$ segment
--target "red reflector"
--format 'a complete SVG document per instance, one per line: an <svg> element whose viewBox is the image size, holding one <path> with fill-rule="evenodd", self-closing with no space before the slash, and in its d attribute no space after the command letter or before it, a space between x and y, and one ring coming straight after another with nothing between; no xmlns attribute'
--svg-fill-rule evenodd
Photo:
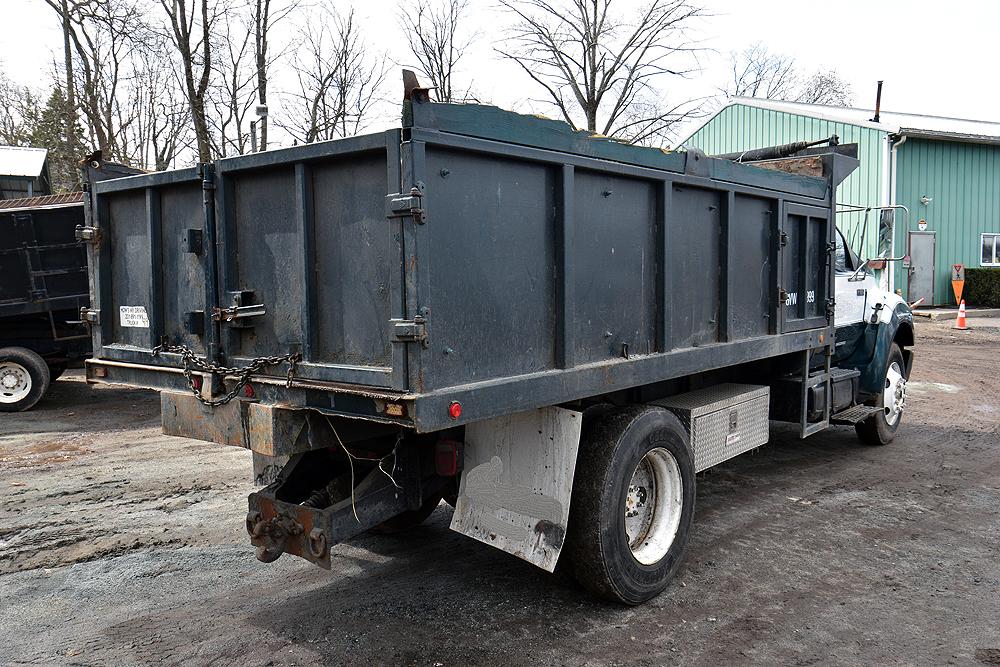
<svg viewBox="0 0 1000 667"><path fill-rule="evenodd" d="M460 403L456 401L451 403L448 410L451 418L456 420L461 417L462 411L462 407Z"/></svg>
<svg viewBox="0 0 1000 667"><path fill-rule="evenodd" d="M203 385L203 381L202 377L198 376L193 376L191 379L191 383L194 388L200 391Z"/></svg>
<svg viewBox="0 0 1000 667"><path fill-rule="evenodd" d="M244 394L247 398L251 398L251 399L255 397L255 391L252 385L248 384L244 386Z"/></svg>
<svg viewBox="0 0 1000 667"><path fill-rule="evenodd" d="M454 476L458 473L459 443L455 441L447 440L437 441L435 455L435 462L436 472L439 476L450 477Z"/></svg>
<svg viewBox="0 0 1000 667"><path fill-rule="evenodd" d="M94 367L94 376L98 378L108 378L108 372L107 368L103 367Z"/></svg>

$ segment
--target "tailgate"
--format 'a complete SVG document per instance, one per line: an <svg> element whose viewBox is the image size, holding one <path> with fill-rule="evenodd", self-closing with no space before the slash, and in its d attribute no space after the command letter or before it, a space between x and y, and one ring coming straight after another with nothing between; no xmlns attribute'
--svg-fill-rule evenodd
<svg viewBox="0 0 1000 667"><path fill-rule="evenodd" d="M198 168L129 177L94 184L91 223L98 231L91 270L98 322L94 328L95 355L98 359L176 367L181 365L179 354L151 355L152 348L164 342L187 347L197 355L242 368L260 357L301 354L297 378L399 389L406 388L402 348L395 365L389 320L403 313L400 236L385 215L385 195L399 191L399 132L390 132L226 159ZM267 372L283 378L285 366L273 366Z"/></svg>

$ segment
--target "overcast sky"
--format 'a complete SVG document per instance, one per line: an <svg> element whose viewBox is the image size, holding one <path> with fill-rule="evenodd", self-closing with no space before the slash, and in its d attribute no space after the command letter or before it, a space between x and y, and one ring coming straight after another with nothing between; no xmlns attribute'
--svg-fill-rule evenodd
<svg viewBox="0 0 1000 667"><path fill-rule="evenodd" d="M951 2L929 1L842 0L824 3L795 0L703 0L701 4L714 16L701 20L697 34L710 50L701 57L702 72L687 81L663 81L662 86L674 100L715 94L726 82L728 53L760 40L773 51L793 55L804 69L834 68L854 86L855 106L872 107L877 79L885 79L882 109L1000 121L1000 89L996 84L996 70L1000 60L1000 2L957 0ZM523 111L540 111L524 100L540 97L530 81L494 54L494 43L502 38L501 21L491 0L471 0L469 23L482 33L462 65L458 83L472 81L477 95L495 104ZM55 14L40 0L0 0L5 6L5 27L0 33L0 60L11 78L22 83L34 83L60 53L61 39ZM397 0L355 0L354 5L373 46L386 51L395 63L409 62L395 19ZM641 4L639 0L617 0L624 6ZM343 0L337 6L350 4Z"/></svg>

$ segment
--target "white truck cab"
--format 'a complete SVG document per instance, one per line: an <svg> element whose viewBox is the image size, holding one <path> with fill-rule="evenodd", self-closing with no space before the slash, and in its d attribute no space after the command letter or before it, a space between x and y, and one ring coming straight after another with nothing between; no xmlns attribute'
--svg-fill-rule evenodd
<svg viewBox="0 0 1000 667"><path fill-rule="evenodd" d="M842 233L837 229L835 259L835 313L836 335L835 364L841 368L856 369L859 373L856 402L877 409L854 423L860 437L869 444L886 444L892 440L901 420L906 401L906 384L912 361L912 352L908 349L914 342L912 311L901 297L882 288L875 275L847 244Z"/></svg>

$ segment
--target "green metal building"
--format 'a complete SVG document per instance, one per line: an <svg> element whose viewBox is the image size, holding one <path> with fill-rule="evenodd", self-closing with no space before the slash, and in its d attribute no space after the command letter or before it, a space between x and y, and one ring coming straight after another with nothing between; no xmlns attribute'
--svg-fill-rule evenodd
<svg viewBox="0 0 1000 667"><path fill-rule="evenodd" d="M838 189L838 225L857 252L865 258L888 255L907 258L890 264L881 279L888 288L899 290L910 303L924 297L924 304L952 305L951 266L958 263L969 267L1000 266L1000 123L883 111L874 122L874 110L736 97L679 140L678 146L698 148L711 155L800 141L813 141L837 134L841 143L858 143L860 166ZM875 209L865 215L864 208L902 205L891 222ZM885 241L879 244L880 221Z"/></svg>

